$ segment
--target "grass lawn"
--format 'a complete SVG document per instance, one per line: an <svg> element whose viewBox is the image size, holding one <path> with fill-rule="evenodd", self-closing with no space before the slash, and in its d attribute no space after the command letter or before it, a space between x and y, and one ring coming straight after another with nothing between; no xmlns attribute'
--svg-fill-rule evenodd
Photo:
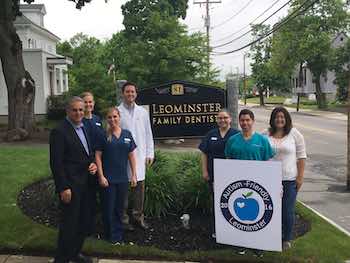
<svg viewBox="0 0 350 263"><path fill-rule="evenodd" d="M41 254L52 255L55 248L57 230L33 222L29 218L22 214L16 203L18 193L27 185L49 175L48 158L48 147L43 146L34 148L14 146L0 146L0 165L1 169L0 200L0 252L12 252L28 254ZM293 248L283 253L266 252L260 261L250 255L242 256L235 255L232 249L225 249L210 251L197 251L182 253L164 251L151 247L143 247L126 245L117 247L110 245L104 241L88 240L84 248L85 252L92 255L103 255L107 257L132 258L141 258L148 259L152 258L174 260L206 261L211 258L217 262L315 262L343 262L350 257L350 238L301 205L297 207L299 214L312 221L312 230L294 243Z"/></svg>

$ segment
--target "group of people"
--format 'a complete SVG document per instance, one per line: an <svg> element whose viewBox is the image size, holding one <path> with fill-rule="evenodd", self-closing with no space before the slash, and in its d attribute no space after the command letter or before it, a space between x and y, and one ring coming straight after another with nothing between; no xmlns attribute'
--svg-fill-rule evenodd
<svg viewBox="0 0 350 263"><path fill-rule="evenodd" d="M123 102L117 107L112 107L107 110L106 119L106 129L103 129L101 119L93 114L94 106L94 98L92 93L86 91L79 97L71 97L66 106L66 118L50 133L50 164L60 202L61 214L56 254L54 262L59 263L75 262L79 263L92 262L92 259L79 253L86 237L94 233L97 197L99 192L102 208L102 216L104 228L104 238L113 244L120 244L123 239L124 230L133 230L137 226L144 229L148 228L143 211L144 207L145 179L146 166L152 164L154 157L154 142L149 117L147 111L135 103L137 95L137 87L134 83L126 82L122 88ZM129 183L132 190L129 194ZM130 195L132 203L128 201Z"/></svg>
<svg viewBox="0 0 350 263"><path fill-rule="evenodd" d="M225 110L221 110L217 116L217 123L218 127L208 132L201 142L199 148L202 153L202 177L208 182L213 206L213 181L215 180L213 172L213 162L214 158L263 161L274 160L282 161L282 183L283 187L282 196L282 233L283 249L287 249L291 247L292 234L295 217L295 206L297 194L303 183L304 171L306 155L306 151L304 139L302 135L297 129L293 127L290 113L283 107L277 107L272 110L269 123L270 127L261 134L254 131L255 115L250 109L242 109L239 114L239 123L241 131L231 128L232 119L229 113ZM211 216L211 223L212 237L215 238L214 215ZM244 254L245 250L241 249L239 254Z"/></svg>
<svg viewBox="0 0 350 263"><path fill-rule="evenodd" d="M154 142L148 112L142 107L136 104L137 87L134 83L126 82L122 88L123 102L117 107L107 109L105 130L100 118L93 114L95 104L93 94L85 91L80 97L72 97L68 102L66 108L66 118L50 133L50 164L61 206L61 217L57 245L57 251L54 262L59 263L75 262L80 263L93 261L80 253L85 238L95 232L96 199L99 192L102 209L102 216L104 228L104 238L113 244L121 244L125 230L133 230L135 225L146 230L148 226L144 217L145 179L146 167L153 163L154 155ZM267 161L272 160L282 161L283 187L282 212L282 227L283 247L288 248L291 244L296 196L303 182L304 169L306 156L304 138L297 129L293 128L290 114L284 107L277 107L271 112L270 127L262 134L254 132L254 113L244 108L239 114L239 123L241 131L231 128L232 119L227 110L221 110L217 115L217 123L218 127L208 132L198 147L202 153L202 164L203 178L207 181L213 198L213 184L214 180L213 163L214 158ZM214 214L211 218L212 235L215 239Z"/></svg>

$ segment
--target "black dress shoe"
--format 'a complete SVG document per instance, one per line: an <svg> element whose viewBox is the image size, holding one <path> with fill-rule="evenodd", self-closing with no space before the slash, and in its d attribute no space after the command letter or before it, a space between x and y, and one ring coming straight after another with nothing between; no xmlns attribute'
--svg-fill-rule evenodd
<svg viewBox="0 0 350 263"><path fill-rule="evenodd" d="M71 260L74 263L93 263L93 260L89 257L85 256L81 254L78 254L75 258Z"/></svg>

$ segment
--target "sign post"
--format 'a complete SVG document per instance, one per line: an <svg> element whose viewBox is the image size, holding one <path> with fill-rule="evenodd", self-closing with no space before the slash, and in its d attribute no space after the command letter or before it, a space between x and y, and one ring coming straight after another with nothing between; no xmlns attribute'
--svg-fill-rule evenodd
<svg viewBox="0 0 350 263"><path fill-rule="evenodd" d="M282 251L281 210L282 172L281 163L276 161L254 161L232 160L214 159L214 193L216 240L219 243L255 249L274 251Z"/></svg>

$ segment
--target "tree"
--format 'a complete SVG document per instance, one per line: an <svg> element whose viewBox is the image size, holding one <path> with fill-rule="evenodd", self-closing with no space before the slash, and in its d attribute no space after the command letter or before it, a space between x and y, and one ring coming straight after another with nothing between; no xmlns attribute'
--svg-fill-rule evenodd
<svg viewBox="0 0 350 263"><path fill-rule="evenodd" d="M0 17L0 58L8 95L8 130L6 138L9 141L26 139L30 136L34 129L34 111L35 83L28 71L25 70L22 54L22 44L13 23L17 16L21 16L19 9L20 0L1 0ZM76 4L76 8L80 8L86 3L90 2L92 0L73 0ZM23 0L29 4L35 0L33 0Z"/></svg>
<svg viewBox="0 0 350 263"><path fill-rule="evenodd" d="M333 68L336 72L338 82L338 77L340 77L344 85L344 89L347 85L347 104L348 102L347 109L348 118L347 129L347 190L350 190L350 40L348 40L344 46L339 48L335 51L335 58L333 62Z"/></svg>
<svg viewBox="0 0 350 263"><path fill-rule="evenodd" d="M322 75L326 73L329 68L332 51L331 46L331 41L335 34L342 31L348 26L349 18L345 8L345 3L341 0L323 0L316 3L305 12L303 12L283 26L281 30L276 33L274 37L272 52L272 60L275 68L278 68L292 72L298 64L300 65L305 63L312 73L316 89L316 97L319 108L326 108L326 98L324 93L322 92L320 82ZM301 0L295 0L291 6L290 13L299 8L305 2ZM279 22L282 23L286 18Z"/></svg>
<svg viewBox="0 0 350 263"><path fill-rule="evenodd" d="M100 112L104 109L108 107L116 104L115 89L112 77L108 75L108 67L104 62L103 55L106 48L106 44L101 42L97 39L81 33L78 33L69 40L57 45L57 50L60 54L72 57L74 64L69 66L69 85L70 87L69 94L78 96L85 91L89 91L93 93L96 101L96 110Z"/></svg>
<svg viewBox="0 0 350 263"><path fill-rule="evenodd" d="M273 69L271 62L271 37L269 37L264 39L257 42L251 46L249 55L252 60L251 66L252 72L252 77L255 81L255 84L259 92L260 104L262 107L264 104L264 95L267 91L267 89L272 90L285 90L288 85L288 79L282 74L280 74ZM267 25L262 25L258 24L252 26L252 34L255 39L258 39L266 34L271 28Z"/></svg>
<svg viewBox="0 0 350 263"><path fill-rule="evenodd" d="M111 40L106 43L107 49L105 55L105 63L110 64L115 63L118 76L136 82L141 87L157 84L175 79L180 79L204 82L208 83L205 73L207 68L205 39L203 35L199 33L188 35L185 27L179 23L178 18L186 15L187 0L179 1L160 0L158 1L132 0L122 6L124 17L124 22L125 30L114 35ZM209 80L214 80L217 75L217 71L212 70Z"/></svg>

